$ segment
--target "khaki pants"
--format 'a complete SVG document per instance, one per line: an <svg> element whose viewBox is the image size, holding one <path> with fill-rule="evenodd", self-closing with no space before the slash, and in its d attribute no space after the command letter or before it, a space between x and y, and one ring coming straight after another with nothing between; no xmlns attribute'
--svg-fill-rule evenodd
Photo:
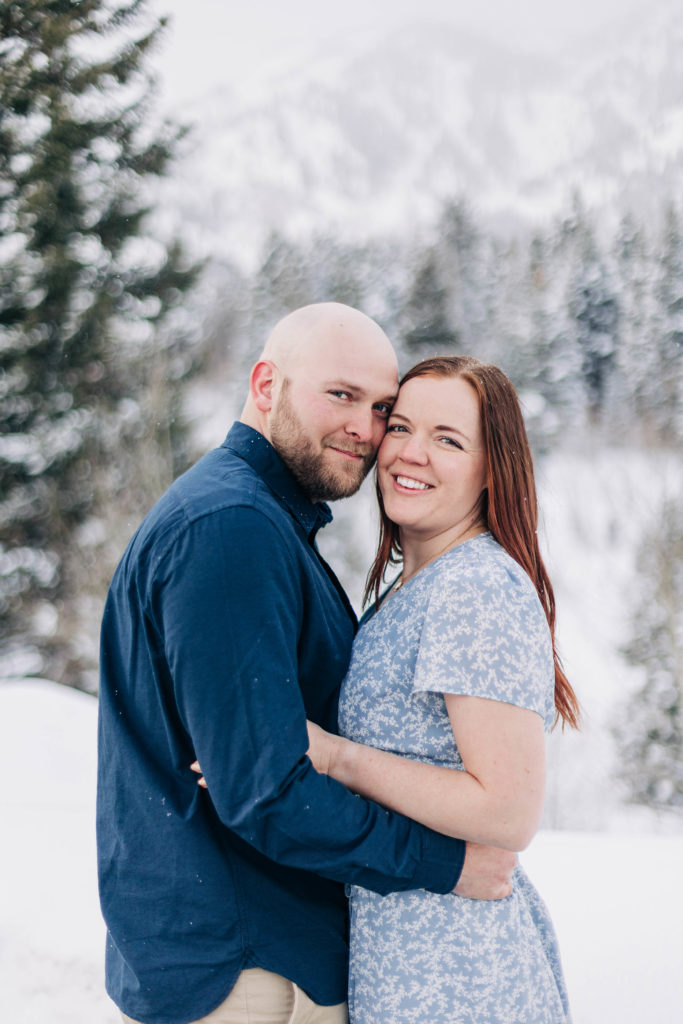
<svg viewBox="0 0 683 1024"><path fill-rule="evenodd" d="M348 1024L347 1003L330 1006L321 1006L315 1003L295 984L276 974L257 968L242 971L227 999L210 1013L191 1024ZM140 1024L123 1014L125 1024Z"/></svg>

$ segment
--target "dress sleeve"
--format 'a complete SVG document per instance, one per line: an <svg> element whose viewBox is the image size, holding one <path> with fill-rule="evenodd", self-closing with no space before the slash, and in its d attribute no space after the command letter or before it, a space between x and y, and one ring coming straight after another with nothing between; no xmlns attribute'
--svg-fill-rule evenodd
<svg viewBox="0 0 683 1024"><path fill-rule="evenodd" d="M548 725L553 720L554 669L551 639L546 617L533 586L521 569L505 567L494 561L469 563L464 559L451 562L433 581L424 622L414 679L414 690L482 697L530 709L541 715Z"/></svg>

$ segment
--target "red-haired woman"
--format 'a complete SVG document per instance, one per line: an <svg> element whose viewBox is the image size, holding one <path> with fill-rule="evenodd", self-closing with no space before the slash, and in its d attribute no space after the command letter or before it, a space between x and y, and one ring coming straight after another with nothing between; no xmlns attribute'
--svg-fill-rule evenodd
<svg viewBox="0 0 683 1024"><path fill-rule="evenodd" d="M522 850L538 828L544 797L545 732L558 720L577 727L579 705L555 653L553 592L537 546L537 509L532 460L517 395L502 371L465 356L424 360L404 376L377 462L381 526L380 547L367 581L375 601L361 625L340 700L340 738L310 726L312 763L354 790L439 831L477 843ZM507 900L485 902L418 891L383 896L351 887L351 961L349 1006L352 1024L565 1024L570 1018L557 945L547 909L520 867ZM400 560L402 572L380 597L386 567Z"/></svg>

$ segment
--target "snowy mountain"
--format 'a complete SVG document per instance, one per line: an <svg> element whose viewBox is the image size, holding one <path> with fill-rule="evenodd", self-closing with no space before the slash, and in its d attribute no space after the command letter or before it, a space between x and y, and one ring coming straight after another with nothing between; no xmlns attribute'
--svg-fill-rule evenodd
<svg viewBox="0 0 683 1024"><path fill-rule="evenodd" d="M414 25L382 38L360 39L289 70L207 96L178 114L196 126L163 203L171 218L177 206L184 233L198 250L249 258L257 250L267 232L274 229L295 236L329 228L352 237L410 229L430 221L444 199L464 195L480 212L501 223L543 221L566 206L577 189L589 205L608 210L627 206L649 214L666 198L680 195L683 180L683 9L674 4L650 13L593 42L592 49L551 61L505 50L446 25Z"/></svg>

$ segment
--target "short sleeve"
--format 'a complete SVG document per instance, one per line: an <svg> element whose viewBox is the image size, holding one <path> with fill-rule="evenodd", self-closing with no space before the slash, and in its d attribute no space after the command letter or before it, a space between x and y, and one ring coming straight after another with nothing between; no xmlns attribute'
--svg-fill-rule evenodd
<svg viewBox="0 0 683 1024"><path fill-rule="evenodd" d="M433 579L424 621L414 678L414 690L484 697L530 709L540 714L549 726L554 716L554 667L551 640L546 617L532 583L521 568L503 553L504 558L467 556L450 560Z"/></svg>

